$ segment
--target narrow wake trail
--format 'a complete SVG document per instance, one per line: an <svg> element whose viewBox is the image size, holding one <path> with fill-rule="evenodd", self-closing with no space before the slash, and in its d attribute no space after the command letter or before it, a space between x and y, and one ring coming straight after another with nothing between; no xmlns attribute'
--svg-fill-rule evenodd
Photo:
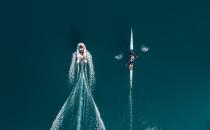
<svg viewBox="0 0 210 130"><path fill-rule="evenodd" d="M133 95L132 89L133 85L132 87L132 79L130 82L129 95L129 112L130 116L129 129L132 130L133 130L133 97L132 93Z"/></svg>

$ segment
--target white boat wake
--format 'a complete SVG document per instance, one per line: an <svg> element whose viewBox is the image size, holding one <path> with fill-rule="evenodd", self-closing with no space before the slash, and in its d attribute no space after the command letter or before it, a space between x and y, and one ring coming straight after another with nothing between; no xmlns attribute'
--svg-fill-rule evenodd
<svg viewBox="0 0 210 130"><path fill-rule="evenodd" d="M81 60L78 64L77 61L77 56L76 52L73 54L71 67L70 68L69 76L70 80L74 85L74 87L72 91L63 106L59 112L50 129L51 130L105 130L105 127L97 107L92 96L93 85L95 81L93 64L92 62L92 58L91 54L87 51L87 55L85 60Z"/></svg>

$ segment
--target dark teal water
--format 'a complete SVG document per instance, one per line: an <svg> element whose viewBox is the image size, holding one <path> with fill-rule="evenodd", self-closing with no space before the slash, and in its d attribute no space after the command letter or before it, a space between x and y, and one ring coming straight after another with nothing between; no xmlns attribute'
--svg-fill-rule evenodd
<svg viewBox="0 0 210 130"><path fill-rule="evenodd" d="M47 0L43 1L39 0L23 1L9 1L1 2L1 42L0 52L1 64L1 82L0 86L2 90L1 121L2 125L0 129L5 130L48 130L50 127L55 117L71 91L71 87L67 85L67 77L69 68L71 61L71 53L75 50L77 42L84 41L92 54L96 73L96 88L94 92L94 98L97 104L107 130L127 130L128 123L128 87L129 89L128 73L123 62L118 62L114 61L113 56L120 51L126 51L129 46L130 27L133 26L135 48L138 52L142 43L151 40L149 44L150 52L144 55L135 63L134 80L134 126L137 130L146 119L155 120L161 125L163 130L208 130L210 121L210 67L210 53L209 49L210 45L210 26L209 3L203 3L200 1L157 1L153 0L145 1L114 1L109 0L103 1L52 1Z"/></svg>

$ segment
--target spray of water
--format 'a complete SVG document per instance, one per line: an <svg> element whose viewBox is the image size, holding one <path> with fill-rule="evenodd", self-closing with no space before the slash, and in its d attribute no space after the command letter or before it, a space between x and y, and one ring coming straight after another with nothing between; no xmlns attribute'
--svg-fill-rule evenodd
<svg viewBox="0 0 210 130"><path fill-rule="evenodd" d="M105 130L105 127L101 117L98 109L94 101L92 94L93 87L92 87L95 81L93 64L92 61L92 57L91 55L88 51L86 61L84 60L77 63L77 57L76 53L74 53L72 59L72 63L70 67L69 77L72 84L73 82L74 86L74 87L68 98L59 112L55 120L54 121L50 130Z"/></svg>

